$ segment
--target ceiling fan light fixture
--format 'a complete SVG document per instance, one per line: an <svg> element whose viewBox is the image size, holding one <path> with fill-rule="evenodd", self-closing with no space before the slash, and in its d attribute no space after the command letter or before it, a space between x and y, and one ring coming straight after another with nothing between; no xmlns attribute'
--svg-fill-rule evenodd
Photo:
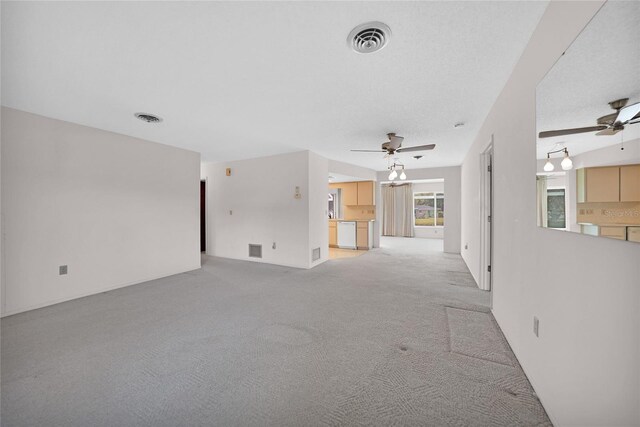
<svg viewBox="0 0 640 427"><path fill-rule="evenodd" d="M404 169L403 169L399 177L401 181L402 180L406 180L407 177L404 171Z"/></svg>
<svg viewBox="0 0 640 427"><path fill-rule="evenodd" d="M547 156L547 160L543 168L544 171L546 172L550 172L554 170L554 166L550 159L550 157L548 153Z"/></svg>
<svg viewBox="0 0 640 427"><path fill-rule="evenodd" d="M569 156L568 151L565 147L564 153L564 157L561 163L561 166L563 170L571 170L573 167L573 163L570 157Z"/></svg>
<svg viewBox="0 0 640 427"><path fill-rule="evenodd" d="M394 168L389 175L389 180L394 180L398 175L396 170Z"/></svg>

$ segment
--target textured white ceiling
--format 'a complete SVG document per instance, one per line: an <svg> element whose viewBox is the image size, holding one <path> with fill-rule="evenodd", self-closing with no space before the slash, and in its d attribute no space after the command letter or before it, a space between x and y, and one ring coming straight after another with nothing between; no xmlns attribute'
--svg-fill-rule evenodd
<svg viewBox="0 0 640 427"><path fill-rule="evenodd" d="M349 153L349 148L376 149L385 139L385 133L394 131L405 137L404 146L437 143L437 148L418 161L409 154L399 156L408 168L459 165L486 115L504 85L546 7L546 2L53 2L2 2L2 105L201 152L204 161L234 160L307 149L333 159L381 170L388 166L381 154ZM346 38L352 28L373 19L390 25L393 35L386 49L371 55L356 54L347 48ZM165 121L153 126L134 119L133 112L155 112ZM464 128L453 129L454 122L465 121Z"/></svg>
<svg viewBox="0 0 640 427"><path fill-rule="evenodd" d="M537 131L546 130L595 126L597 118L614 112L607 103L622 98L629 98L628 105L640 101L640 1L608 1L600 10L537 87ZM640 124L628 126L624 131L612 136L597 136L593 133L589 133L542 139L538 138L537 155L539 159L546 157L547 151L566 146L571 154L577 154L621 143L622 139L629 141L640 137Z"/></svg>

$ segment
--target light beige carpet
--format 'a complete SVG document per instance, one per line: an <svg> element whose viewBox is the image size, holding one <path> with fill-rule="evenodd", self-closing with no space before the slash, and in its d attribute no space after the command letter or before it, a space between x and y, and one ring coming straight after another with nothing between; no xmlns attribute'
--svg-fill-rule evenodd
<svg viewBox="0 0 640 427"><path fill-rule="evenodd" d="M202 269L5 318L2 322L2 426L316 426L320 425L541 426L551 424L488 310L489 295L477 289L460 256L443 254L418 240L383 240L384 247L355 258L330 261L309 271L207 257Z"/></svg>

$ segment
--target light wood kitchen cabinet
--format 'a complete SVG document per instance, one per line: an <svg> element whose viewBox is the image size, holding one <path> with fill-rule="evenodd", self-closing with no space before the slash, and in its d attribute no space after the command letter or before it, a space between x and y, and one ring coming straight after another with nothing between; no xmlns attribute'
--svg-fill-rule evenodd
<svg viewBox="0 0 640 427"><path fill-rule="evenodd" d="M620 167L604 167L586 168L585 175L586 202L620 202Z"/></svg>
<svg viewBox="0 0 640 427"><path fill-rule="evenodd" d="M357 244L358 249L368 248L368 222L357 222L357 232L356 236Z"/></svg>
<svg viewBox="0 0 640 427"><path fill-rule="evenodd" d="M608 226L601 226L599 229L599 234L601 237L605 237L622 240L626 240L626 227Z"/></svg>
<svg viewBox="0 0 640 427"><path fill-rule="evenodd" d="M373 223L370 221L357 221L356 232L356 243L357 249L364 250L370 250L373 246Z"/></svg>
<svg viewBox="0 0 640 427"><path fill-rule="evenodd" d="M337 222L333 221L329 221L329 245L332 246L337 246Z"/></svg>
<svg viewBox="0 0 640 427"><path fill-rule="evenodd" d="M354 205L358 205L358 190L356 182L351 182L347 183L341 183L341 189L342 204L347 206Z"/></svg>
<svg viewBox="0 0 640 427"><path fill-rule="evenodd" d="M629 165L620 167L620 202L631 202L640 201L640 165Z"/></svg>
<svg viewBox="0 0 640 427"><path fill-rule="evenodd" d="M628 227L627 230L627 240L629 241L636 242L640 243L640 227Z"/></svg>
<svg viewBox="0 0 640 427"><path fill-rule="evenodd" d="M374 185L373 181L362 181L357 183L357 191L358 195L357 200L357 205L364 206L370 206L374 205Z"/></svg>

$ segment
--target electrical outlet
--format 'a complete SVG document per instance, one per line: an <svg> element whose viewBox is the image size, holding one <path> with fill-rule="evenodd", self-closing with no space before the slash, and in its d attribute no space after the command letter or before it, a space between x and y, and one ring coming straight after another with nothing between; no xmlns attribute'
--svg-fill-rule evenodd
<svg viewBox="0 0 640 427"><path fill-rule="evenodd" d="M272 246L272 250L273 248L275 251L276 247L276 242L273 242Z"/></svg>
<svg viewBox="0 0 640 427"><path fill-rule="evenodd" d="M68 273L68 266L66 265L62 265L60 266L59 267L59 275L67 275Z"/></svg>
<svg viewBox="0 0 640 427"><path fill-rule="evenodd" d="M468 250L468 244L469 243L465 244L464 248L466 249L464 250Z"/></svg>
<svg viewBox="0 0 640 427"><path fill-rule="evenodd" d="M533 321L533 331L536 337L539 337L539 320L538 318L534 316Z"/></svg>
<svg viewBox="0 0 640 427"><path fill-rule="evenodd" d="M229 210L229 215L233 215L233 211L231 210Z"/></svg>

